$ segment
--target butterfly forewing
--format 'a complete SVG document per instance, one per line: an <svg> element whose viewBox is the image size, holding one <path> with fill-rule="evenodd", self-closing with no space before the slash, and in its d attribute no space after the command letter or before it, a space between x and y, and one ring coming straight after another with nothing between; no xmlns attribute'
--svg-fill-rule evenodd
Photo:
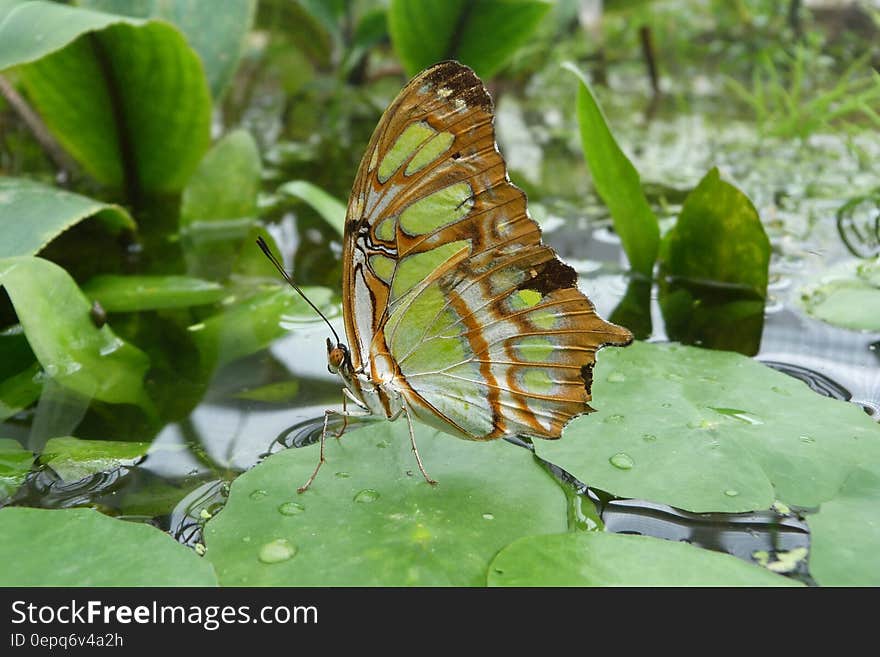
<svg viewBox="0 0 880 657"><path fill-rule="evenodd" d="M481 440L516 434L556 438L569 418L587 411L596 349L607 344L627 344L632 338L628 331L598 318L590 301L577 289L577 274L542 243L540 229L527 213L525 195L508 180L505 164L495 144L491 101L481 82L470 69L453 61L434 66L411 81L383 115L362 161L349 203L344 250L344 298L346 327L355 366L364 368L377 383L395 382L409 409L419 418L462 437Z"/></svg>

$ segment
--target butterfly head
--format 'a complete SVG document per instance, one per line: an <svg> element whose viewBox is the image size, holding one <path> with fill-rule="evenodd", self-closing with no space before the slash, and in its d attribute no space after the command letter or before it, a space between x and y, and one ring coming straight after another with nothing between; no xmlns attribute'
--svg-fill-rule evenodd
<svg viewBox="0 0 880 657"><path fill-rule="evenodd" d="M350 355L347 346L341 342L333 343L328 337L326 341L328 358L328 370L335 374L340 372L343 368L351 369L351 364Z"/></svg>

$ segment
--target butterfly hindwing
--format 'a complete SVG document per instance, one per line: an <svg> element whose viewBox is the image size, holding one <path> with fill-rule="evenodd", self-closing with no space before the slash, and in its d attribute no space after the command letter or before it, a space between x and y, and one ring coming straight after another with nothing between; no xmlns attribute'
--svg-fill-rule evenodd
<svg viewBox="0 0 880 657"><path fill-rule="evenodd" d="M355 367L363 367L375 382L397 381L408 408L419 418L462 437L483 440L517 433L555 439L569 418L589 410L591 373L597 349L606 344L626 344L632 339L628 331L598 318L589 300L577 289L577 274L541 242L540 228L527 214L525 194L509 181L504 161L496 147L491 99L472 70L453 61L433 66L409 83L382 117L361 164L349 203L344 252L344 314Z"/></svg>

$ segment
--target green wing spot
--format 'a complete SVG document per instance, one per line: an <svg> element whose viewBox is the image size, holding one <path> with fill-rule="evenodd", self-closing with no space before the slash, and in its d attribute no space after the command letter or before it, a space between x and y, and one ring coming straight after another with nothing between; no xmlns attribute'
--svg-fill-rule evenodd
<svg viewBox="0 0 880 657"><path fill-rule="evenodd" d="M442 189L409 205L400 215L400 226L407 234L415 236L432 232L441 227L457 222L469 213L474 204L471 185L466 182L459 182Z"/></svg>
<svg viewBox="0 0 880 657"><path fill-rule="evenodd" d="M554 344L550 339L537 336L531 336L523 339L516 343L515 348L517 354L522 361L533 362L547 362L548 357L554 352Z"/></svg>
<svg viewBox="0 0 880 657"><path fill-rule="evenodd" d="M375 234L377 238L383 241L392 241L396 236L396 216L389 216L382 220L375 229Z"/></svg>
<svg viewBox="0 0 880 657"><path fill-rule="evenodd" d="M454 140L454 135L449 132L444 132L436 135L427 141L420 149L412 159L406 168L404 174L408 176L419 171L429 164L433 162L450 148Z"/></svg>
<svg viewBox="0 0 880 657"><path fill-rule="evenodd" d="M385 183L400 167L407 159L411 157L424 142L437 132L425 122L417 122L409 125L399 136L392 147L385 155L379 167L378 178L381 183Z"/></svg>
<svg viewBox="0 0 880 657"><path fill-rule="evenodd" d="M395 265L395 261L383 255L374 255L369 258L370 266L376 275L385 282L390 284L394 271Z"/></svg>
<svg viewBox="0 0 880 657"><path fill-rule="evenodd" d="M525 387L525 391L537 394L547 395L553 393L555 386L554 382L550 378L546 371L529 367L521 377L521 381Z"/></svg>
<svg viewBox="0 0 880 657"><path fill-rule="evenodd" d="M549 310L543 309L528 314L528 319L532 324L541 329L548 330L557 327L557 315Z"/></svg>
<svg viewBox="0 0 880 657"><path fill-rule="evenodd" d="M470 249L470 240L460 240L439 246L429 251L408 256L398 263L391 291L391 302L397 300L411 289L424 280L436 269L464 248Z"/></svg>
<svg viewBox="0 0 880 657"><path fill-rule="evenodd" d="M402 304L389 318L386 329L386 337L390 338L389 347L392 355L398 361L404 357L423 340L427 337L425 331L425 322L436 316L447 301L436 282L423 289L409 304Z"/></svg>
<svg viewBox="0 0 880 657"><path fill-rule="evenodd" d="M543 297L540 293L534 290L524 289L510 295L508 304L511 310L516 311L532 307L538 304Z"/></svg>
<svg viewBox="0 0 880 657"><path fill-rule="evenodd" d="M464 361L474 355L465 337L460 336L453 338L445 338L432 341L414 351L400 364L401 370L405 376L410 376L414 373L433 372ZM479 376L479 372L475 369L474 374Z"/></svg>

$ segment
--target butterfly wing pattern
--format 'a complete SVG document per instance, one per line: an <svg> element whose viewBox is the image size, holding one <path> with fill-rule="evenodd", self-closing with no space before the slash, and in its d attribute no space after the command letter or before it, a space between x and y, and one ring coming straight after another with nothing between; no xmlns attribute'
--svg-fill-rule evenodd
<svg viewBox="0 0 880 657"><path fill-rule="evenodd" d="M352 367L358 378L373 385L386 415L392 418L395 399L403 411L450 434L473 441L516 435L556 439L571 417L593 410L588 406L596 351L604 345L627 345L633 338L628 330L600 319L587 297L577 289L577 274L541 241L540 227L528 216L525 193L511 183L495 141L492 102L480 79L467 67L453 61L436 64L412 80L383 114L365 153L348 203L343 254L343 306Z"/></svg>

